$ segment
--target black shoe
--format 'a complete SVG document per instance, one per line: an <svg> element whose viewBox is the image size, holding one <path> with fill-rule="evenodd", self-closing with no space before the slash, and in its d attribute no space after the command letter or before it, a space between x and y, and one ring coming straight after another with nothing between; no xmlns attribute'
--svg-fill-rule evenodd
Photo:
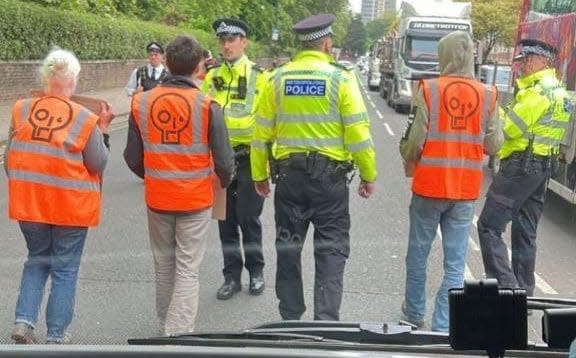
<svg viewBox="0 0 576 358"><path fill-rule="evenodd" d="M217 294L217 299L222 300L227 300L234 296L237 293L241 291L241 285L239 281L234 280L230 279L226 279L225 283L218 289Z"/></svg>
<svg viewBox="0 0 576 358"><path fill-rule="evenodd" d="M261 295L265 288L265 282L262 274L256 274L250 278L249 293L252 295Z"/></svg>

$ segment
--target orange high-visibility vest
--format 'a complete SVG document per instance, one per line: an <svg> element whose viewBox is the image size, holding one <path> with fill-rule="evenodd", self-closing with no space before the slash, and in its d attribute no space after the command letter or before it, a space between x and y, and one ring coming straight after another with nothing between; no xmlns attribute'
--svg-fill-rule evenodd
<svg viewBox="0 0 576 358"><path fill-rule="evenodd" d="M423 80L421 83L429 117L427 138L423 148L420 160L416 164L412 186L413 192L424 197L463 200L473 200L479 198L482 180L482 164L484 152L483 142L488 121L496 106L497 93L495 88L490 88L474 80L458 77L443 76L432 80Z"/></svg>
<svg viewBox="0 0 576 358"><path fill-rule="evenodd" d="M132 101L132 115L143 139L145 179L145 200L149 208L167 211L194 211L208 208L213 205L211 158L208 142L208 131L211 99L203 95L195 88L157 87L149 91L137 94Z"/></svg>
<svg viewBox="0 0 576 358"><path fill-rule="evenodd" d="M83 162L83 151L98 120L97 116L83 107L65 98L49 96L39 98L18 100L13 108L12 119L13 133L6 159L7 163L9 187L9 215L11 219L67 226L95 226L99 223L101 199L100 190L101 182L98 174L89 173Z"/></svg>

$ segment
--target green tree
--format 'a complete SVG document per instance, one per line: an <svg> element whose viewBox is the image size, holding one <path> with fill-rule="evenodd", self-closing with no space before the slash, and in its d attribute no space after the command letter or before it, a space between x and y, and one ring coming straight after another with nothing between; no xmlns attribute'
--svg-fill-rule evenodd
<svg viewBox="0 0 576 358"><path fill-rule="evenodd" d="M366 50L367 46L367 34L366 30L362 21L361 15L356 14L352 20L349 27L345 48L352 53L360 54L364 54Z"/></svg>
<svg viewBox="0 0 576 358"><path fill-rule="evenodd" d="M506 46L512 46L516 40L519 18L520 7L521 0L472 0L472 24L475 38L483 42L483 59L486 59L496 44L502 44Z"/></svg>
<svg viewBox="0 0 576 358"><path fill-rule="evenodd" d="M366 30L369 43L372 43L382 38L389 30L391 26L395 20L396 14L386 14L382 17L369 22L365 26Z"/></svg>

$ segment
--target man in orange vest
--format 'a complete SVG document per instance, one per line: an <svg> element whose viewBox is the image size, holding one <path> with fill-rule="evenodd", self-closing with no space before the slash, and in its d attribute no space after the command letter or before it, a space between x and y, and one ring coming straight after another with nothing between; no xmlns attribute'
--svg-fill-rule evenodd
<svg viewBox="0 0 576 358"><path fill-rule="evenodd" d="M431 246L440 225L444 257L444 278L436 296L436 301L431 328L435 331L448 331L448 288L461 287L463 282L470 225L473 217L475 200L479 198L482 181L483 154L495 154L501 145L503 137L496 110L497 91L493 86L488 87L474 79L473 43L469 33L459 31L448 34L440 40L438 48L441 76L436 79L421 81L409 119L409 124L400 143L400 151L405 163L406 174L413 177L412 188L413 194L410 206L410 227L408 248L406 258L406 276L405 299L402 310L407 320L420 327L424 324L426 305L426 275L427 261Z"/></svg>
<svg viewBox="0 0 576 358"><path fill-rule="evenodd" d="M11 337L16 343L25 344L36 343L37 339L34 333L47 279L50 275L52 284L46 309L47 343L66 343L71 339L67 329L73 317L77 276L88 228L99 225L101 198L101 177L109 156L108 127L114 116L108 105L103 105L99 116L69 99L75 90L81 64L72 53L61 49L54 49L44 60L41 69L44 96L17 101L13 109L5 165L9 188L9 217L18 221L28 249L28 257L23 270L15 317L15 325Z"/></svg>
<svg viewBox="0 0 576 358"><path fill-rule="evenodd" d="M198 308L199 272L204 253L213 203L213 168L223 187L229 185L234 169L234 155L229 143L227 130L220 107L209 97L202 94L192 80L203 67L203 50L194 38L179 36L168 45L166 59L170 74L159 87L134 95L129 123L128 139L124 157L129 167L135 174L144 179L150 240L154 261L156 281L156 309L162 332L167 335L193 331Z"/></svg>

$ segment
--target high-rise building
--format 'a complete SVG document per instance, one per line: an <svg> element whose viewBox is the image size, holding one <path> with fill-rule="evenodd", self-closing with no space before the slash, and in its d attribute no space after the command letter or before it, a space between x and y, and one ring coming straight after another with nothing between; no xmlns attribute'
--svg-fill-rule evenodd
<svg viewBox="0 0 576 358"><path fill-rule="evenodd" d="M385 0L384 3L384 13L387 14L395 13L396 11L396 5L397 1L395 0Z"/></svg>
<svg viewBox="0 0 576 358"><path fill-rule="evenodd" d="M363 22L366 23L371 21L383 15L385 7L385 2L389 0L362 0L361 14Z"/></svg>

